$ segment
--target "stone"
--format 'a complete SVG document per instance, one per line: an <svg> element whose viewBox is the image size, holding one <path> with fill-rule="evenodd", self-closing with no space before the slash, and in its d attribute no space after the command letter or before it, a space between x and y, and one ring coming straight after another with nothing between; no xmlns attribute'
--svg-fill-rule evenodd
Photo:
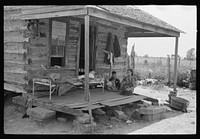
<svg viewBox="0 0 200 139"><path fill-rule="evenodd" d="M74 128L77 134L78 133L91 133L92 131L92 125L90 124L85 124L78 122L80 121L74 120L73 123ZM96 130L97 125L96 122L93 121L93 130Z"/></svg>
<svg viewBox="0 0 200 139"><path fill-rule="evenodd" d="M122 111L122 107L120 106L116 106L112 107L113 110L117 110Z"/></svg>
<svg viewBox="0 0 200 139"><path fill-rule="evenodd" d="M83 116L79 116L77 117L77 121L79 121L81 123L90 123L90 118L89 114L84 114ZM93 121L93 116L92 119Z"/></svg>
<svg viewBox="0 0 200 139"><path fill-rule="evenodd" d="M159 106L159 103L157 102L152 102L152 105L157 106Z"/></svg>
<svg viewBox="0 0 200 139"><path fill-rule="evenodd" d="M109 120L109 116L107 115L96 115L95 120L96 121L99 123L103 124L107 124Z"/></svg>
<svg viewBox="0 0 200 139"><path fill-rule="evenodd" d="M106 114L109 116L113 116L114 114L113 110L109 109L107 111L106 109Z"/></svg>
<svg viewBox="0 0 200 139"><path fill-rule="evenodd" d="M154 114L162 112L165 112L167 110L163 107L159 106L150 106L146 108L142 108L138 109L138 112L141 114Z"/></svg>
<svg viewBox="0 0 200 139"><path fill-rule="evenodd" d="M115 117L112 117L109 119L119 122L121 121L119 119Z"/></svg>
<svg viewBox="0 0 200 139"><path fill-rule="evenodd" d="M133 103L131 108L133 109L137 109L143 107L144 105L142 101L140 101L142 100L138 101L134 103Z"/></svg>
<svg viewBox="0 0 200 139"><path fill-rule="evenodd" d="M122 112L123 111L118 110L114 110L114 114L118 119L123 120L125 120L129 117Z"/></svg>
<svg viewBox="0 0 200 139"><path fill-rule="evenodd" d="M94 114L103 115L107 113L100 109L97 109L93 110L93 112Z"/></svg>
<svg viewBox="0 0 200 139"><path fill-rule="evenodd" d="M50 118L41 119L31 116L29 116L29 118L34 120L38 122L45 123L49 122L50 121L56 117L57 116L48 117Z"/></svg>
<svg viewBox="0 0 200 139"><path fill-rule="evenodd" d="M153 102L145 100L140 100L144 103L142 104L147 107L152 105L153 103Z"/></svg>
<svg viewBox="0 0 200 139"><path fill-rule="evenodd" d="M81 123L90 123L90 118L89 117L81 116L76 118L78 119L77 120Z"/></svg>
<svg viewBox="0 0 200 139"><path fill-rule="evenodd" d="M57 121L62 122L67 122L67 118L59 117L57 117Z"/></svg>
<svg viewBox="0 0 200 139"><path fill-rule="evenodd" d="M27 98L25 97L19 96L14 97L12 98L12 102L22 106L25 106L26 104Z"/></svg>
<svg viewBox="0 0 200 139"><path fill-rule="evenodd" d="M127 124L131 124L134 123L130 120L127 120L126 122Z"/></svg>
<svg viewBox="0 0 200 139"><path fill-rule="evenodd" d="M36 108L28 108L27 111L27 115L28 115L34 118L42 120L47 119L54 118L56 116L56 112L51 110L46 109L38 107L34 107Z"/></svg>
<svg viewBox="0 0 200 139"><path fill-rule="evenodd" d="M85 128L91 128L92 126L93 125L93 127L97 126L96 122L93 121L93 124L89 124L83 124Z"/></svg>
<svg viewBox="0 0 200 139"><path fill-rule="evenodd" d="M86 117L90 117L88 113L84 113L83 116Z"/></svg>

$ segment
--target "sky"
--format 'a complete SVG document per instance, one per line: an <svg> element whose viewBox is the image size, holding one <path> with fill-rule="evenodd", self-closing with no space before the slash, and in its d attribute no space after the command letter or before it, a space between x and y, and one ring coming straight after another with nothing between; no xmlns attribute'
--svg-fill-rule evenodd
<svg viewBox="0 0 200 139"><path fill-rule="evenodd" d="M196 6L176 5L169 5L171 6L163 5L165 6L147 5L143 6L137 5L138 8L149 13L158 18L179 29L185 32L185 34L181 33L179 38L178 47L178 53L182 58L186 57L186 52L190 49L194 47L196 51L196 44L197 22L197 16L196 12L197 10ZM170 55L175 53L175 37L159 37L157 38L151 37L147 38L129 38L128 41L128 46L127 51L130 56L132 46L135 42L135 53L140 56L144 56L146 54L153 57L167 57L167 55Z"/></svg>

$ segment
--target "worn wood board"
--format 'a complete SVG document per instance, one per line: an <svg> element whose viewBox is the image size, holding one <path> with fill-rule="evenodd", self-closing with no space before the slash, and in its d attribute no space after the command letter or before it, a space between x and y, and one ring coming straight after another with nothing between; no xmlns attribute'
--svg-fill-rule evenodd
<svg viewBox="0 0 200 139"><path fill-rule="evenodd" d="M129 103L144 99L147 97L143 96L137 96L135 95L129 98L120 100L112 101L108 102L110 101L103 101L100 103L106 106L111 106L109 107L114 106L115 106Z"/></svg>
<svg viewBox="0 0 200 139"><path fill-rule="evenodd" d="M83 114L81 111L69 108L65 106L62 106L54 104L50 102L43 102L38 99L34 99L33 102L33 106L37 106L43 108L49 109L51 110L58 111L74 115L78 115L82 116Z"/></svg>
<svg viewBox="0 0 200 139"><path fill-rule="evenodd" d="M105 106L102 105L96 105L92 104L91 107L91 109L95 109L100 108ZM80 108L77 109L79 110L88 110L89 108L87 105L86 107Z"/></svg>
<svg viewBox="0 0 200 139"><path fill-rule="evenodd" d="M20 84L24 84L28 82L25 80L24 79L25 74L21 74L17 73L18 74L14 73L5 72L4 75L4 81L16 83Z"/></svg>
<svg viewBox="0 0 200 139"><path fill-rule="evenodd" d="M17 85L6 83L4 83L4 89L7 90L12 91L18 93L26 93L26 92L23 87L24 86Z"/></svg>

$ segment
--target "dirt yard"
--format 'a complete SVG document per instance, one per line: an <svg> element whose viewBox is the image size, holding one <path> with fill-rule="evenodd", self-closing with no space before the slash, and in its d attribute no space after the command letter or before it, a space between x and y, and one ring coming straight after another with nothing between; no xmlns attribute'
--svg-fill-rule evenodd
<svg viewBox="0 0 200 139"><path fill-rule="evenodd" d="M148 122L136 119L131 119L133 123L127 123L123 121L119 121L113 117L111 118L103 116L94 115L94 119L97 124L97 130L93 133L98 134L196 134L196 91L191 90L187 89L178 88L178 96L186 99L190 101L190 104L188 108L188 112L184 113L180 111L174 110L165 105L168 111L165 115L165 119L152 122ZM63 115L67 118L67 122L61 122L54 119L49 122L43 123L34 121L30 118L22 118L23 107L12 103L11 98L6 98L4 102L4 133L7 134L77 134L73 128L73 122L74 117L69 115ZM138 86L135 90L136 93L156 98L159 98L161 102L168 100L168 96L169 92L173 88L165 87L159 90L149 86Z"/></svg>

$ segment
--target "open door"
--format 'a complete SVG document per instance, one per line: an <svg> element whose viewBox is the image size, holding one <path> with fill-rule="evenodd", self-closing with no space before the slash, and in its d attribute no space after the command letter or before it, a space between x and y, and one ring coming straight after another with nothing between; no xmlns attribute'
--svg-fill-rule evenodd
<svg viewBox="0 0 200 139"><path fill-rule="evenodd" d="M97 27L95 26L90 26L89 33L90 36L88 37L90 38L89 43L89 69L91 70L95 70L96 56L97 47L96 46L96 41ZM79 75L81 75L85 73L85 31L84 24L81 24L81 34L80 45L79 62L79 67L78 72L79 70Z"/></svg>

